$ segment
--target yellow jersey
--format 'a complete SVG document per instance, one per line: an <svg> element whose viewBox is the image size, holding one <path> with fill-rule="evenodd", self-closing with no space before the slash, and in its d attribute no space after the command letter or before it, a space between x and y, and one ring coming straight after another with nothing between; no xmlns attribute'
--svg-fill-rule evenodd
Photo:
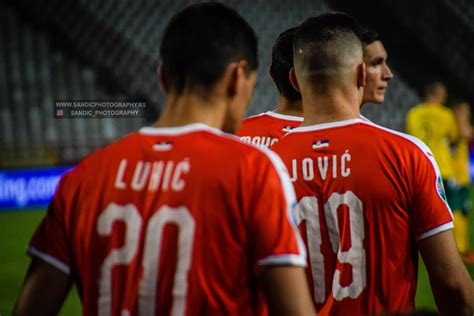
<svg viewBox="0 0 474 316"><path fill-rule="evenodd" d="M469 163L469 150L468 141L465 139L461 139L455 147L452 154L453 166L454 178L459 185L463 186L467 186L470 184Z"/></svg>
<svg viewBox="0 0 474 316"><path fill-rule="evenodd" d="M433 104L423 103L416 106L409 111L407 115L407 132L417 137L427 144L433 153L437 162L443 179L453 179L454 175L453 164L450 149L450 145L458 140L458 129L453 112L448 108L440 104Z"/></svg>

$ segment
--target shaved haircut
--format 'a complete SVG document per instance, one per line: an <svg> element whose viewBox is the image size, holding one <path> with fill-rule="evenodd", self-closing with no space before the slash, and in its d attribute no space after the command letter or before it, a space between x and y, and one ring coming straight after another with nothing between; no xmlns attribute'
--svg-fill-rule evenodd
<svg viewBox="0 0 474 316"><path fill-rule="evenodd" d="M347 82L351 77L356 66L363 62L363 50L360 38L362 32L361 28L353 18L343 13L328 13L315 17L309 18L300 25L296 33L294 43L294 63L296 72L299 78L314 85L315 89L326 89Z"/></svg>

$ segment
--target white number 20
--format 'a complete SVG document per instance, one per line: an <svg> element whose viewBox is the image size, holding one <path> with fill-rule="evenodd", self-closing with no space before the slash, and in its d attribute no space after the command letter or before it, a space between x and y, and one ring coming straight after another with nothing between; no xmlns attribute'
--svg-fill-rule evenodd
<svg viewBox="0 0 474 316"><path fill-rule="evenodd" d="M139 315L154 315L156 300L156 285L158 277L158 263L160 262L162 233L165 225L171 223L179 227L178 248L178 261L174 279L172 316L184 315L187 290L187 276L191 264L192 246L195 228L195 221L186 207L171 208L163 205L149 220L145 236L143 260L143 276L140 282L139 291ZM142 225L142 220L139 212L133 204L119 205L111 202L98 218L97 230L100 235L106 236L111 235L114 221L122 221L126 224L125 243L120 249L114 249L109 252L102 265L99 286L98 315L111 315L112 297L112 281L111 274L113 266L129 264L136 255L139 245L139 237ZM122 315L128 315L129 311L123 310Z"/></svg>
<svg viewBox="0 0 474 316"><path fill-rule="evenodd" d="M340 271L336 269L333 279L332 288L332 292L335 299L339 301L347 297L354 298L358 297L366 286L366 255L363 246L363 241L365 237L362 202L353 192L348 191L342 194L333 193L324 205L324 214L328 228L329 238L332 249L337 254L337 258L340 263L349 263L352 267L352 282L348 286L342 287L340 281ZM306 227L311 271L314 285L314 298L316 303L322 303L326 300L325 293L325 275L324 258L320 249L322 241L320 226L320 215L317 198L313 196L306 196L299 201L298 205L294 210L294 214L298 225L304 220L306 220ZM351 246L349 250L343 252L340 248L340 237L337 210L341 205L346 205L349 209Z"/></svg>

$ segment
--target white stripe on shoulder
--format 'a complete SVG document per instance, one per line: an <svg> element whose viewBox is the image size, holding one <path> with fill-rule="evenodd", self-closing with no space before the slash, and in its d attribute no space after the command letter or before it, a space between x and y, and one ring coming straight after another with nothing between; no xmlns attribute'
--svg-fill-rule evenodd
<svg viewBox="0 0 474 316"><path fill-rule="evenodd" d="M140 128L139 133L149 135L169 135L174 136L186 134L194 132L205 131L234 141L240 144L242 144L239 137L233 134L230 134L216 128L210 126L203 123L195 123L187 125L176 127L156 128L158 127L144 127Z"/></svg>
<svg viewBox="0 0 474 316"><path fill-rule="evenodd" d="M454 228L454 226L453 222L449 222L432 229L417 236L417 240L419 240L427 238L431 236L433 236L447 230Z"/></svg>
<svg viewBox="0 0 474 316"><path fill-rule="evenodd" d="M293 185L291 181L286 167L278 155L274 152L269 149L255 147L263 153L269 158L273 165L276 171L279 176L284 192L287 205L287 217L289 222L293 229L295 237L297 241L298 248L300 255L305 262L306 260L306 249L295 223L292 213L292 209L297 206L296 197Z"/></svg>
<svg viewBox="0 0 474 316"><path fill-rule="evenodd" d="M50 264L56 268L67 274L70 274L70 267L61 261L54 257L37 249L34 247L29 247L27 251L29 255L37 257Z"/></svg>
<svg viewBox="0 0 474 316"><path fill-rule="evenodd" d="M281 119L286 120L301 122L303 121L303 117L290 115L283 114L277 113L273 111L268 111L263 113L262 114L262 115L266 115Z"/></svg>
<svg viewBox="0 0 474 316"><path fill-rule="evenodd" d="M297 127L291 130L290 133L305 132L311 131L315 131L319 130L345 126L355 124L362 122L364 122L362 118L358 117L360 118L356 118L339 121L323 123L318 124L314 125L302 126Z"/></svg>
<svg viewBox="0 0 474 316"><path fill-rule="evenodd" d="M245 120L254 118L258 117L265 116L267 112L263 112L258 114L253 115L243 118Z"/></svg>
<svg viewBox="0 0 474 316"><path fill-rule="evenodd" d="M200 131L220 131L213 127L207 125L203 123L193 123L186 125L182 126L170 127L153 127L149 126L140 128L139 131L140 134L153 135L180 135Z"/></svg>

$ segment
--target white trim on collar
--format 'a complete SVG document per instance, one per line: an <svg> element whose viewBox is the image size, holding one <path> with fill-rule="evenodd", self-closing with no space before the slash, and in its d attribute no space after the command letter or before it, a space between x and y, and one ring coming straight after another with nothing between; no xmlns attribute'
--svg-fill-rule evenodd
<svg viewBox="0 0 474 316"><path fill-rule="evenodd" d="M263 113L264 115L268 115L273 117L286 120L297 121L301 122L303 121L303 117L296 116L283 114L277 113L273 111L268 111Z"/></svg>
<svg viewBox="0 0 474 316"><path fill-rule="evenodd" d="M161 127L163 128L155 127L143 127L139 129L139 134L152 135L159 135L157 134L164 135L162 134L169 135L178 135L185 134L193 132L205 130L206 131L210 131L215 133L222 134L223 132L217 129L202 123L193 123L188 125L173 127Z"/></svg>
<svg viewBox="0 0 474 316"><path fill-rule="evenodd" d="M299 132L313 131L330 128L345 126L354 124L359 123L367 123L367 122L360 118L356 118L354 119L345 120L341 121L324 123L315 125L307 126L302 126L295 128L290 131L290 133Z"/></svg>

